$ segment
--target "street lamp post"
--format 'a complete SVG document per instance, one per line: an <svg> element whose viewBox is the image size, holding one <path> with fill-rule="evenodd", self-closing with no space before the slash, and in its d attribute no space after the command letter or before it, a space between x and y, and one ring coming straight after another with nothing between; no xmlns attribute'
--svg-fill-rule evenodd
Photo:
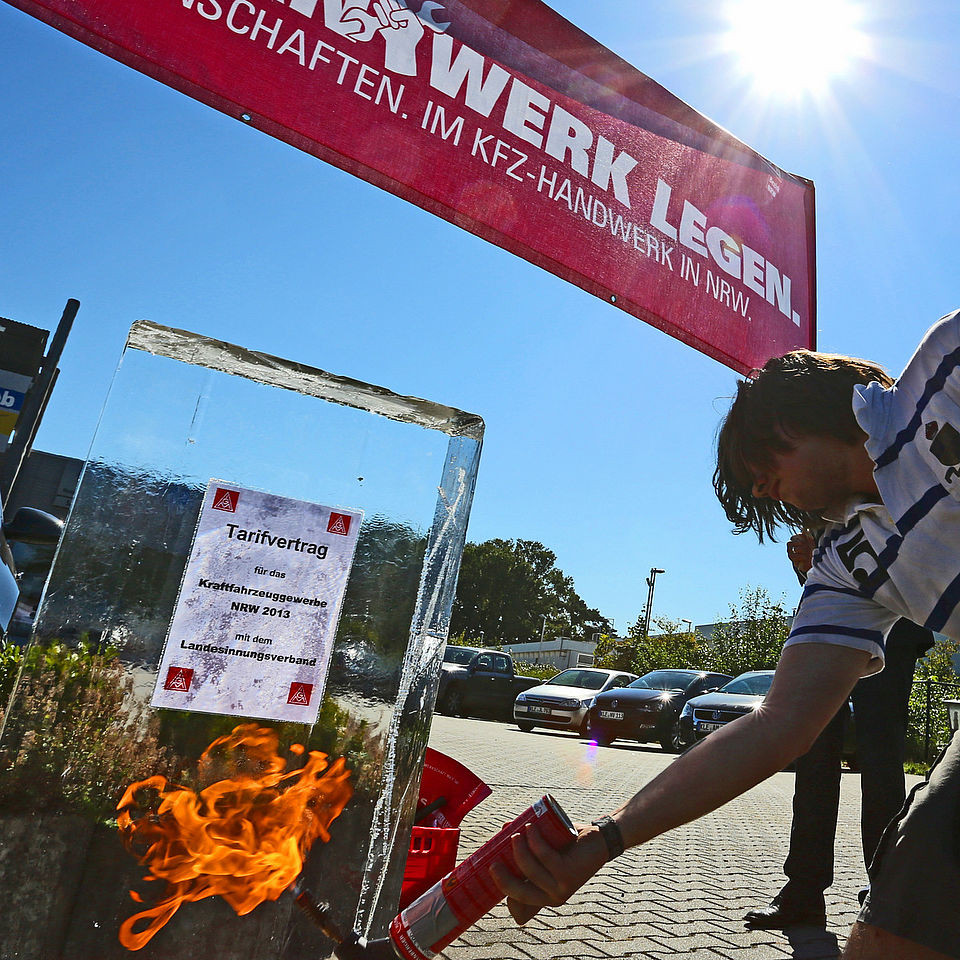
<svg viewBox="0 0 960 960"><path fill-rule="evenodd" d="M546 621L546 615L541 615L542 625L539 643L538 658L539 663L542 659L542 651L545 631Z"/></svg>
<svg viewBox="0 0 960 960"><path fill-rule="evenodd" d="M645 613L644 624L644 637L648 637L651 617L656 578L658 574L665 573L665 570L660 568L651 568L650 575L646 580L648 587L648 595Z"/></svg>
<svg viewBox="0 0 960 960"><path fill-rule="evenodd" d="M688 632L693 635L694 629L693 620L683 618L680 621L688 625Z"/></svg>

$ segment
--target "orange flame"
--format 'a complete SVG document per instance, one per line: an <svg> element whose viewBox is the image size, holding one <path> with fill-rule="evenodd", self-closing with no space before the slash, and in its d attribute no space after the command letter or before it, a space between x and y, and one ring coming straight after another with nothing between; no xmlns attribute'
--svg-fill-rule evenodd
<svg viewBox="0 0 960 960"><path fill-rule="evenodd" d="M118 940L130 950L139 950L162 928L182 904L220 894L240 916L248 913L265 900L276 900L300 874L305 856L316 839L330 840L329 827L353 794L342 758L328 766L326 754L310 751L304 766L289 773L277 751L279 740L274 730L247 723L211 743L200 759L201 769L213 770L227 760L237 773L213 783L198 793L157 776L130 785L118 805L118 826L128 850L147 848L137 859L150 868L145 880L166 879L168 893L160 902L123 922ZM159 792L160 805L152 814L139 805L135 795L146 788ZM302 757L305 747L294 743L289 752ZM133 930L140 921L149 921L141 931ZM135 902L144 902L136 892L130 891Z"/></svg>

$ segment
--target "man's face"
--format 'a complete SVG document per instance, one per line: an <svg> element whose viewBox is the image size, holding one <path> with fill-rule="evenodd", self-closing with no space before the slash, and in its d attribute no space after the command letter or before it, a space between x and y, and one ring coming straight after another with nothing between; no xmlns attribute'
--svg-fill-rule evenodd
<svg viewBox="0 0 960 960"><path fill-rule="evenodd" d="M766 468L757 467L752 470L754 497L773 499L817 515L834 516L843 505L859 492L855 481L853 468L855 459L864 455L863 447L826 436L784 437L790 448L782 451L773 451L770 466Z"/></svg>

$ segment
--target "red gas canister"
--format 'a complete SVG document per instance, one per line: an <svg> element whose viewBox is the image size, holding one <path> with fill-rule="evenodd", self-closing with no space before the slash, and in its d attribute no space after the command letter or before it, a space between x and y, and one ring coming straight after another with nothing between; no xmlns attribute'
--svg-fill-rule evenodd
<svg viewBox="0 0 960 960"><path fill-rule="evenodd" d="M431 960L504 897L488 873L493 863L504 863L512 869L517 869L510 840L529 824L537 822L545 839L555 850L561 850L573 842L577 834L570 820L552 796L546 795L526 810L426 892L403 910L391 923L390 936L395 952L405 960Z"/></svg>

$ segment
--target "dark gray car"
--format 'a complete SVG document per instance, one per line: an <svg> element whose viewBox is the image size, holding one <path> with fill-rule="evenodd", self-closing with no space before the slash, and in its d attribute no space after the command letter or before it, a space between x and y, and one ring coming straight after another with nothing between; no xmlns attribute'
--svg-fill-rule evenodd
<svg viewBox="0 0 960 960"><path fill-rule="evenodd" d="M763 702L772 684L774 670L747 671L734 679L717 691L691 699L682 710L680 720L680 734L684 746L690 746L726 724L758 709ZM844 726L841 757L853 769L857 768L856 753L856 734L852 702L848 699L844 716Z"/></svg>
<svg viewBox="0 0 960 960"><path fill-rule="evenodd" d="M688 745L705 737L725 724L757 709L762 703L771 686L774 674L774 670L762 670L743 673L715 692L691 699L682 710L680 722L682 740Z"/></svg>

